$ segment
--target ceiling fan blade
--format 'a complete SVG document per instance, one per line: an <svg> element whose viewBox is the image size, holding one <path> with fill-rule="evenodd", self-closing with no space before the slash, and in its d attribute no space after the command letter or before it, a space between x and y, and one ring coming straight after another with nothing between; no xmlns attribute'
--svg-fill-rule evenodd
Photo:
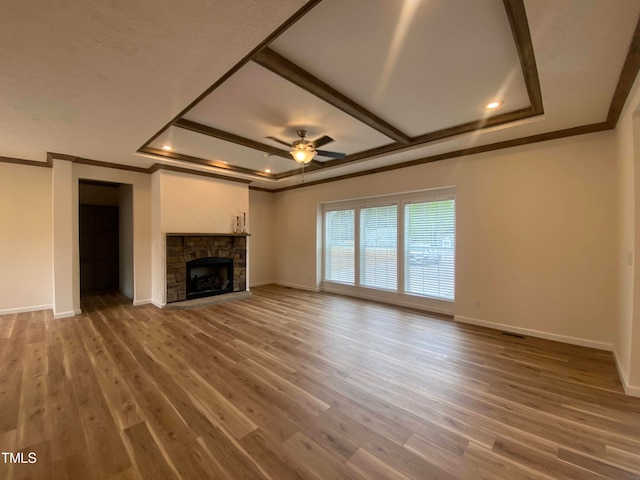
<svg viewBox="0 0 640 480"><path fill-rule="evenodd" d="M346 155L345 153L334 152L330 151L320 150L316 150L316 155L320 156L339 159L343 159Z"/></svg>
<svg viewBox="0 0 640 480"><path fill-rule="evenodd" d="M274 141L283 145L286 145L287 147L291 147L291 143L281 140L272 136L268 136L264 138L266 138Z"/></svg>
<svg viewBox="0 0 640 480"><path fill-rule="evenodd" d="M314 146L314 148L318 148L329 143L334 141L334 139L326 135L322 137L321 137L316 140L312 142Z"/></svg>

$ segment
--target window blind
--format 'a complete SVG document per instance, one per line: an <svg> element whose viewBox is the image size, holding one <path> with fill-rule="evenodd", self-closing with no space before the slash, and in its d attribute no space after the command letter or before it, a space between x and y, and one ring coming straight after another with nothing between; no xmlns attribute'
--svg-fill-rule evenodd
<svg viewBox="0 0 640 480"><path fill-rule="evenodd" d="M325 211L325 234L324 251L325 266L324 270L325 274L325 280L353 285L355 280L355 267L354 234L355 212L354 208L345 210Z"/></svg>
<svg viewBox="0 0 640 480"><path fill-rule="evenodd" d="M360 209L360 285L392 290L397 290L397 215L398 209L396 204L387 206L365 207Z"/></svg>
<svg viewBox="0 0 640 480"><path fill-rule="evenodd" d="M454 199L439 200L405 204L404 208L405 288L405 292L415 294L452 300L454 299L455 241L455 208Z"/></svg>

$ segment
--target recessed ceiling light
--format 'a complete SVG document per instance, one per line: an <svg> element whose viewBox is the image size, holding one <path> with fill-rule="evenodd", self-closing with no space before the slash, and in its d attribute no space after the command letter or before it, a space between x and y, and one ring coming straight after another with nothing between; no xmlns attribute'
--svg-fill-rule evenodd
<svg viewBox="0 0 640 480"><path fill-rule="evenodd" d="M162 148L163 150L168 151L172 151L173 149L174 148L169 145L163 145Z"/></svg>
<svg viewBox="0 0 640 480"><path fill-rule="evenodd" d="M271 169L268 168L264 170L266 174L267 173L271 173Z"/></svg>
<svg viewBox="0 0 640 480"><path fill-rule="evenodd" d="M502 101L492 101L485 106L485 108L490 110L495 109L502 105Z"/></svg>

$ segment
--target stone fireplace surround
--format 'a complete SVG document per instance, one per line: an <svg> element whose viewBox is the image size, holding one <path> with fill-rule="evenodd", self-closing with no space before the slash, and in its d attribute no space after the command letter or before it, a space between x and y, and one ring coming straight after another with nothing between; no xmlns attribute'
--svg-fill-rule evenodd
<svg viewBox="0 0 640 480"><path fill-rule="evenodd" d="M166 304L186 300L186 262L207 257L217 257L228 258L234 260L233 273L233 292L246 291L247 279L246 274L247 234L211 233L213 234L167 233L166 238Z"/></svg>

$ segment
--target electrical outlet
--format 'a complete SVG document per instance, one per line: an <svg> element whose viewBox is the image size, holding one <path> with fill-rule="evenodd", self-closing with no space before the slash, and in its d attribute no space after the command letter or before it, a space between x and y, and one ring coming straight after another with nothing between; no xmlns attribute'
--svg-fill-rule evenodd
<svg viewBox="0 0 640 480"><path fill-rule="evenodd" d="M479 300L475 300L474 302L474 306L477 310L478 309L481 307L481 301Z"/></svg>
<svg viewBox="0 0 640 480"><path fill-rule="evenodd" d="M633 264L633 253L632 251L628 251L626 257L626 263L628 266L632 266Z"/></svg>

